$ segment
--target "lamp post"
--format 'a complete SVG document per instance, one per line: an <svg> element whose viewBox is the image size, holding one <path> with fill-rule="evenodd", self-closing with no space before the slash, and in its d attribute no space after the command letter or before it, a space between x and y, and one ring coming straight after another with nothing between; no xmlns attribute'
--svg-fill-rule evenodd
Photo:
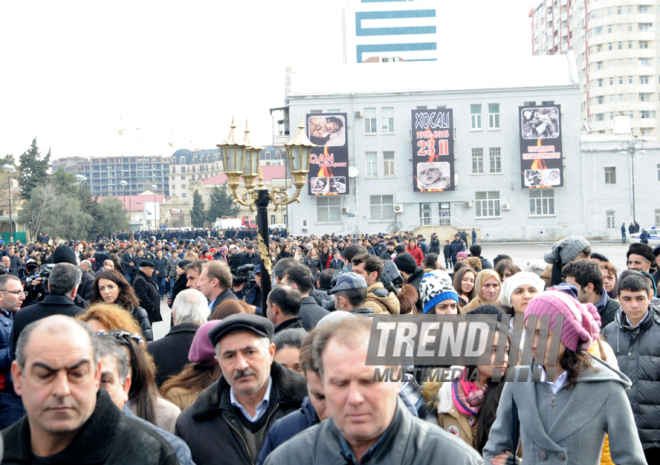
<svg viewBox="0 0 660 465"><path fill-rule="evenodd" d="M154 224L154 229L157 229L157 225L156 223L157 219L156 210L156 191L158 187L156 184L152 184L151 186L153 193L153 207L154 221L153 226Z"/></svg>
<svg viewBox="0 0 660 465"><path fill-rule="evenodd" d="M12 203L11 180L11 174L16 171L15 167L10 164L6 164L2 166L3 171L8 172L8 190L9 210L10 240L10 244L13 243L13 226L12 207Z"/></svg>
<svg viewBox="0 0 660 465"><path fill-rule="evenodd" d="M643 148L644 144L644 140L640 139L633 138L629 141L625 141L621 144L621 148L620 155L626 156L630 154L631 171L631 175L632 199L633 221L636 225L636 214L635 191L635 171L634 158L636 150L639 155L646 155L646 152ZM640 148L636 149L639 143Z"/></svg>
<svg viewBox="0 0 660 465"><path fill-rule="evenodd" d="M230 127L230 132L224 141L216 146L221 150L223 161L223 169L228 179L228 183L234 198L234 202L252 208L257 206L258 246L260 258L261 280L262 312L264 316L267 303L267 297L271 289L271 279L272 265L269 254L268 243L268 205L272 202L275 206L275 210L282 205L287 205L299 200L299 196L306 183L306 178L309 171L309 158L310 152L316 145L310 142L304 132L305 127L302 116L296 136L285 144L288 161L297 191L291 198L286 191L282 192L278 189L268 190L263 182L263 177L259 162L259 154L263 148L252 145L249 139L249 131L247 122L243 140L238 142L235 138L235 130L236 126L233 118ZM243 199L237 192L242 177L247 194ZM258 177L259 184L255 187L255 181Z"/></svg>
<svg viewBox="0 0 660 465"><path fill-rule="evenodd" d="M118 183L122 186L123 200L123 208L125 211L125 189L128 183L124 180L123 180Z"/></svg>

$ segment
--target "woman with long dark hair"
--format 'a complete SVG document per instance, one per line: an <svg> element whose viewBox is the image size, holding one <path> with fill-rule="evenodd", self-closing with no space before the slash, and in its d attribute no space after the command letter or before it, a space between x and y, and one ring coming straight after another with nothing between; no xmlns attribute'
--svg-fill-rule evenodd
<svg viewBox="0 0 660 465"><path fill-rule="evenodd" d="M454 275L453 282L453 286L457 293L459 298L459 312L468 305L470 301L477 297L477 291L476 293L475 283L478 273L470 267L462 267Z"/></svg>
<svg viewBox="0 0 660 465"><path fill-rule="evenodd" d="M92 287L90 302L91 304L102 302L115 305L127 311L138 323L146 340L149 341L153 340L153 333L146 310L139 306L139 300L133 288L120 271L112 270L105 270L97 273Z"/></svg>
<svg viewBox="0 0 660 465"><path fill-rule="evenodd" d="M321 263L322 271L328 268L328 264L332 257L331 250L330 252L330 247L327 245L323 245L321 252L319 256Z"/></svg>
<svg viewBox="0 0 660 465"><path fill-rule="evenodd" d="M176 264L176 271L177 277L172 287L168 301L168 306L172 307L171 306L179 293L187 288L187 281L186 268L191 262L186 260L182 260Z"/></svg>
<svg viewBox="0 0 660 465"><path fill-rule="evenodd" d="M314 285L318 281L319 275L322 270L321 261L318 254L318 249L311 247L309 250L308 254L302 261L303 264L309 268L312 274Z"/></svg>
<svg viewBox="0 0 660 465"><path fill-rule="evenodd" d="M569 465L599 464L605 436L609 435L610 454L614 463L642 464L646 462L632 410L625 391L631 386L630 380L620 372L587 352L599 335L600 317L594 305L580 303L569 295L552 289L543 293L530 302L525 312L526 323L533 316L536 320L532 349L535 354L533 376L529 376L529 367L514 367L510 378L514 381L505 383L497 411L497 417L491 429L483 454L486 463L501 464L510 463L520 441L525 463L539 463L547 461ZM558 351L553 351L553 329L560 328ZM539 336L548 333L543 347ZM555 326L556 316L562 317L562 324Z"/></svg>

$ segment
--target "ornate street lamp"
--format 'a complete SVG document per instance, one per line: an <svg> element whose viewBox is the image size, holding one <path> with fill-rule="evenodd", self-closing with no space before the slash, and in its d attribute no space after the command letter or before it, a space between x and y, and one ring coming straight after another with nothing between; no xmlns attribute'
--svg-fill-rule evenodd
<svg viewBox="0 0 660 465"><path fill-rule="evenodd" d="M156 191L158 187L156 184L152 184L151 186L153 193L153 213L154 217L153 224L154 229L158 229L156 221L157 221L156 208Z"/></svg>
<svg viewBox="0 0 660 465"><path fill-rule="evenodd" d="M6 164L2 166L3 171L8 172L8 189L9 211L10 235L10 244L13 243L13 228L12 207L12 202L11 179L11 174L15 172L16 170L14 166L10 164Z"/></svg>
<svg viewBox="0 0 660 465"><path fill-rule="evenodd" d="M263 148L253 145L249 139L249 131L246 122L246 128L242 142L236 140L235 131L236 126L233 118L230 127L230 132L223 142L216 146L221 150L223 161L223 170L227 176L229 186L232 192L235 203L257 209L258 243L261 266L262 312L265 311L267 297L271 288L271 279L272 265L268 251L268 205L272 202L277 210L278 206L299 202L299 196L306 183L306 178L309 171L309 158L311 149L317 146L310 142L305 133L304 120L301 116L298 132L285 146L290 170L293 177L296 193L290 197L287 192L276 189L268 190L264 184L259 159L260 152ZM241 176L247 193L243 199L237 191ZM255 187L255 179L259 180Z"/></svg>

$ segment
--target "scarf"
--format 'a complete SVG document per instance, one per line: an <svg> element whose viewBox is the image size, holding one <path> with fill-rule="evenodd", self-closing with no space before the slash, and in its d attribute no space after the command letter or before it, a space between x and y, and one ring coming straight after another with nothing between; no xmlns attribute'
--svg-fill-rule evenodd
<svg viewBox="0 0 660 465"><path fill-rule="evenodd" d="M461 414L471 417L475 417L483 400L487 385L482 388L477 387L474 383L463 379L466 375L465 370L460 380L452 382L452 397L454 405ZM458 392L458 386L459 382L465 397L462 399Z"/></svg>

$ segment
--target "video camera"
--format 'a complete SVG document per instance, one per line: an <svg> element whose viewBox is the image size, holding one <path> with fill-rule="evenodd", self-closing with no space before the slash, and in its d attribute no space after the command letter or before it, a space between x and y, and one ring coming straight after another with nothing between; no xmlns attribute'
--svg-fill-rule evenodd
<svg viewBox="0 0 660 465"><path fill-rule="evenodd" d="M233 286L238 286L244 284L243 292L245 292L250 289L256 285L254 269L255 269L255 264L246 264L236 268L236 274L232 273Z"/></svg>
<svg viewBox="0 0 660 465"><path fill-rule="evenodd" d="M24 287L27 294L31 301L36 302L40 302L45 296L49 294L48 287L49 276L55 264L46 264L39 266L34 263L29 263L26 267L27 276L25 278L25 285ZM41 278L41 282L37 285L33 285L33 281L38 278Z"/></svg>
<svg viewBox="0 0 660 465"><path fill-rule="evenodd" d="M331 284L333 288L335 287L338 279L341 275L345 273L352 272L353 265L349 263L350 264L346 265L341 269L336 271L333 275L332 279Z"/></svg>
<svg viewBox="0 0 660 465"><path fill-rule="evenodd" d="M403 286L404 282L403 276L400 273L393 261L385 261L383 264L383 271L380 277L380 280L385 288L389 291L398 294Z"/></svg>

